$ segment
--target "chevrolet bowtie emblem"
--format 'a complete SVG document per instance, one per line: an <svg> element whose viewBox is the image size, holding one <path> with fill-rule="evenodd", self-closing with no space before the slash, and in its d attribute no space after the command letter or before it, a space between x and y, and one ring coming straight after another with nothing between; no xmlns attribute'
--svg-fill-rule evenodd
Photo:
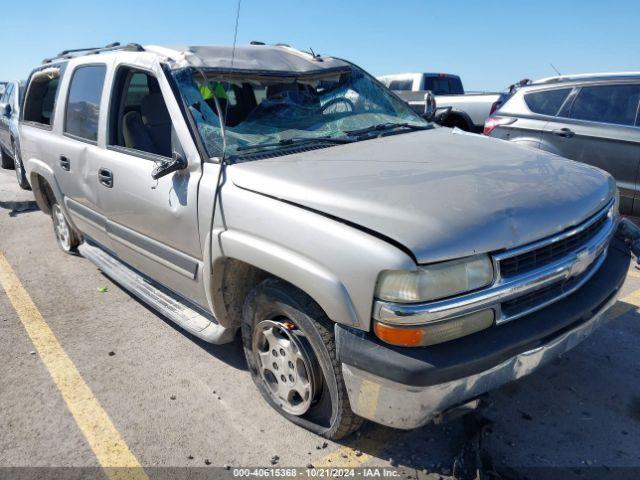
<svg viewBox="0 0 640 480"><path fill-rule="evenodd" d="M569 276L573 277L581 274L592 264L595 259L596 255L595 251L584 250L577 253L575 262L570 266Z"/></svg>

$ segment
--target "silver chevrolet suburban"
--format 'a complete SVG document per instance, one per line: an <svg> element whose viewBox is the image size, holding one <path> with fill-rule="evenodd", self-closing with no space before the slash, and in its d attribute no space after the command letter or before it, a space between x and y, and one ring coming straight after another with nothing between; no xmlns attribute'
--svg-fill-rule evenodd
<svg viewBox="0 0 640 480"><path fill-rule="evenodd" d="M618 195L612 177L599 169L493 139L436 126L425 121L374 78L350 62L281 46L258 44L234 47L167 47L114 44L103 48L66 51L46 61L31 73L20 120L23 162L39 207L52 217L56 239L64 252L78 251L114 280L194 336L216 344L231 342L240 330L250 373L264 399L289 420L328 438L340 438L357 429L365 418L396 428L411 429L474 405L485 392L525 375L577 344L603 322L626 276L630 255L619 235Z"/></svg>

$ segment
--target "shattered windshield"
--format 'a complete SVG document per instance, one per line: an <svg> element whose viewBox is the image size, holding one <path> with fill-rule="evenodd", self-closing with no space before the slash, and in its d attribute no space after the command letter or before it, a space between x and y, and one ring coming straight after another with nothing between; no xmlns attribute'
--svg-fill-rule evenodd
<svg viewBox="0 0 640 480"><path fill-rule="evenodd" d="M226 156L236 158L262 151L275 151L296 143L343 143L360 140L394 130L400 132L428 128L429 124L362 70L355 66L328 73L294 76L264 76L235 74L226 76L218 72L189 68L174 71L174 76L210 157L221 157L226 141ZM219 113L225 118L223 138Z"/></svg>

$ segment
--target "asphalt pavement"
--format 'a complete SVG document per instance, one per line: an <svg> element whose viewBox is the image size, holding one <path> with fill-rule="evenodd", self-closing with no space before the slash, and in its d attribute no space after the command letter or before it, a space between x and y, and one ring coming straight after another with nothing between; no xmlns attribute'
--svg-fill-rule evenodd
<svg viewBox="0 0 640 480"><path fill-rule="evenodd" d="M252 385L239 342L216 347L197 340L134 299L82 257L65 255L55 244L50 218L37 209L31 192L18 189L13 171L0 170L0 253L30 301L30 310L17 309L6 291L0 287L0 478L12 478L33 468L64 470L68 478L115 478L119 475L104 469L88 428L95 410L109 418L119 443L135 458L149 479L193 467L192 471L240 475L236 467L387 467L390 476L401 478L450 478L467 467L480 470L480 478L628 478L640 473L640 273L632 266L620 299L611 312L612 320L568 354L537 372L487 395L486 405L477 415L405 432L367 423L361 433L340 442L330 442L291 424L269 408ZM51 334L47 337L68 360L61 378L42 343L29 332L24 316L27 310ZM70 403L75 386L64 377L70 369L75 382L86 386L89 398Z"/></svg>

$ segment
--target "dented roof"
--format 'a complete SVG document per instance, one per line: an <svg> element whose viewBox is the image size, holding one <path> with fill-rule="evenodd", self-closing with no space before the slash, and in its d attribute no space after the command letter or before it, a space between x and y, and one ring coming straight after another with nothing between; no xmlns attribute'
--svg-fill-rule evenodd
<svg viewBox="0 0 640 480"><path fill-rule="evenodd" d="M207 68L225 70L261 72L270 73L280 73L284 72L302 74L345 68L351 66L348 62L334 58L315 55L282 45L241 45L234 48L230 46L191 46L167 47L150 45L144 47L145 51L158 53L173 60L174 68L190 67Z"/></svg>

